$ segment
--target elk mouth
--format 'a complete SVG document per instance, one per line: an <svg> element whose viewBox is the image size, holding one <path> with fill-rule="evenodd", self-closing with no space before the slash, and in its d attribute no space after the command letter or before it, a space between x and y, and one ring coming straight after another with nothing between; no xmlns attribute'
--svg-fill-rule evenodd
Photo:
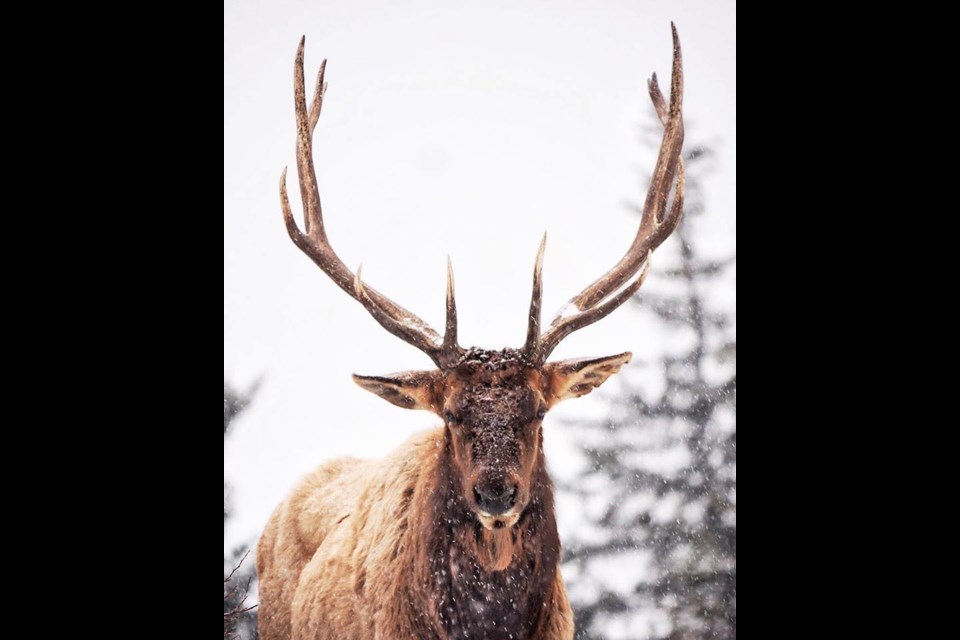
<svg viewBox="0 0 960 640"><path fill-rule="evenodd" d="M480 511L477 511L477 518L484 527L489 530L501 529L514 526L520 519L521 513L518 511L495 515Z"/></svg>

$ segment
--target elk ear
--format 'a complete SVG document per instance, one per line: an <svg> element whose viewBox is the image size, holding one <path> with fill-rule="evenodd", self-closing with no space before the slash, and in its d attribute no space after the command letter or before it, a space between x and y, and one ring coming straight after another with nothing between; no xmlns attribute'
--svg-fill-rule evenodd
<svg viewBox="0 0 960 640"><path fill-rule="evenodd" d="M618 355L599 358L562 360L544 365L543 372L546 395L547 400L551 406L565 399L579 397L589 393L602 384L612 375L618 372L621 367L630 361L633 353L627 352Z"/></svg>
<svg viewBox="0 0 960 640"><path fill-rule="evenodd" d="M385 376L366 376L352 375L353 379L360 387L377 395L391 403L402 408L438 411L438 404L437 383L441 381L441 371L410 371L392 374Z"/></svg>

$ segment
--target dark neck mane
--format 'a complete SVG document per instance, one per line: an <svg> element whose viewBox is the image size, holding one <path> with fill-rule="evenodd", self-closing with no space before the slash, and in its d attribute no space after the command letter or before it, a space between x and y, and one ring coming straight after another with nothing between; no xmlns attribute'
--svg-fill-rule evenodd
<svg viewBox="0 0 960 640"><path fill-rule="evenodd" d="M420 551L415 570L420 574L414 582L426 588L414 598L423 606L418 625L421 637L512 639L531 638L545 612L544 604L552 601L560 552L553 505L552 484L546 472L542 450L532 477L531 498L519 521L513 527L488 531L477 520L460 496L450 460L450 444L448 436L436 468L432 495L424 496L427 502L418 524L410 527Z"/></svg>

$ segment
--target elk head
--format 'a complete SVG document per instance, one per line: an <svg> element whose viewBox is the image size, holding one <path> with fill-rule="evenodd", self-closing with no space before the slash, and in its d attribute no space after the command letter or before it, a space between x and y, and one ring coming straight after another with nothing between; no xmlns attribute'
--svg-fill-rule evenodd
<svg viewBox="0 0 960 640"><path fill-rule="evenodd" d="M631 359L629 352L607 357L546 362L550 354L564 337L605 317L636 293L648 273L651 254L679 224L683 208L684 166L681 153L684 131L682 117L682 67L680 43L674 26L671 95L668 107L654 74L648 82L648 91L665 130L636 236L622 260L568 302L546 330L541 332L542 265L546 236L541 243L535 264L526 343L519 349L490 350L460 347L457 340L457 319L452 268L448 259L445 330L442 337L422 320L363 282L360 268L353 274L333 251L325 232L312 153L312 136L323 104L325 61L321 64L311 105L307 108L303 64L304 40L300 42L295 62L295 106L297 126L297 166L304 211L304 232L295 223L286 191L286 168L280 182L282 211L289 235L298 248L311 258L340 288L363 305L386 330L427 354L437 366L437 370L404 372L385 376L353 376L358 385L403 408L429 410L444 418L446 438L459 479L461 497L485 527L492 529L516 524L530 497L531 478L541 454L541 423L547 411L558 402L590 393ZM668 208L668 196L676 178L676 189L672 204Z"/></svg>

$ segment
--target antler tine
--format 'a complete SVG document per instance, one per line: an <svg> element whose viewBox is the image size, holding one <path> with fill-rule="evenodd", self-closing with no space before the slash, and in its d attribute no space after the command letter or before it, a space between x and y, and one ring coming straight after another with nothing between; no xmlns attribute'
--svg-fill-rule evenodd
<svg viewBox="0 0 960 640"><path fill-rule="evenodd" d="M660 90L655 73L648 82L649 93L659 118L664 126L664 132L638 230L633 242L621 260L606 273L570 300L563 310L573 310L572 314L562 313L555 318L545 333L540 337L534 353L537 361L543 363L561 340L574 331L599 320L621 305L639 289L645 279L651 254L674 230L682 217L684 185L684 166L681 154L684 135L682 111L683 78L681 49L676 27L671 22L673 42L673 58L670 102L668 107ZM672 206L667 213L667 202L675 177L677 186ZM635 281L629 282L639 271L640 275Z"/></svg>
<svg viewBox="0 0 960 640"><path fill-rule="evenodd" d="M441 354L442 361L441 368L454 366L459 359L462 352L457 343L457 311L455 298L454 275L451 259L447 255L446 315L445 330Z"/></svg>
<svg viewBox="0 0 960 640"><path fill-rule="evenodd" d="M685 164L682 154L678 156L677 177L677 185L669 219L672 223L671 232L676 228L682 216L684 196ZM655 71L648 83L648 90L658 116L662 124L666 127L669 123L670 113L658 83ZM671 92L676 94L676 89L672 87Z"/></svg>
<svg viewBox="0 0 960 640"><path fill-rule="evenodd" d="M286 186L286 167L282 174L280 184L281 207L288 234L296 246L309 257L344 291L360 302L386 330L427 354L439 367L446 368L456 363L463 351L456 343L456 312L451 279L448 283L446 335L442 341L438 333L417 316L362 282L359 268L355 274L349 270L332 248L325 232L316 174L312 154L313 132L319 119L326 90L325 76L326 60L321 63L311 105L307 110L304 74L305 36L300 42L297 51L294 70L294 98L297 126L297 164L299 183L304 212L304 232L300 231L293 217Z"/></svg>
<svg viewBox="0 0 960 640"><path fill-rule="evenodd" d="M314 99L310 109L317 117L311 118L307 111L304 70L305 35L299 43L295 61L294 78L294 96L298 135L297 140L297 167L301 197L304 207L304 226L307 234L312 236L312 232L316 227L318 236L324 236L321 205L312 154L312 134L319 116L323 95L323 76L325 72L326 60L321 63L319 81L319 85L315 90Z"/></svg>
<svg viewBox="0 0 960 640"><path fill-rule="evenodd" d="M525 345L522 350L523 356L529 360L533 360L539 343L540 333L542 290L542 269L547 235L545 231L538 250L535 263L531 300L528 318L528 331Z"/></svg>

